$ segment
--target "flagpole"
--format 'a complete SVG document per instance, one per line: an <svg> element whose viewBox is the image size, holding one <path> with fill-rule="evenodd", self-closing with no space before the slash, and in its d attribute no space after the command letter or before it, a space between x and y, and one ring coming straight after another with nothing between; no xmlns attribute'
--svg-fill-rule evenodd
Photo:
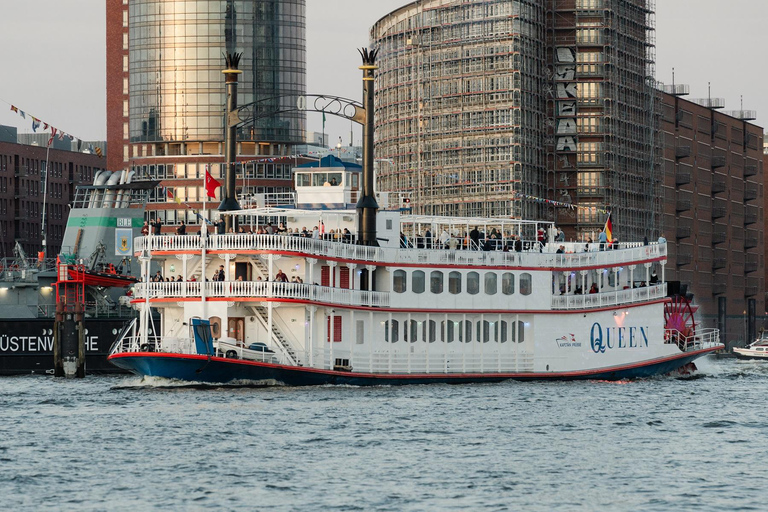
<svg viewBox="0 0 768 512"><path fill-rule="evenodd" d="M207 313L207 308L206 289L207 285L206 272L206 257L207 235L207 198L208 194L206 184L208 170L208 166L206 166L206 177L204 177L203 196L203 216L201 220L202 224L201 239L202 250L201 253L201 284L202 318L204 320L208 320Z"/></svg>
<svg viewBox="0 0 768 512"><path fill-rule="evenodd" d="M47 188L49 172L48 165L49 167L49 155L51 138L48 143L46 153L45 176L43 190L43 202L41 223L42 227L41 232L42 236L43 262L39 262L43 265L47 256L47 246L46 223Z"/></svg>

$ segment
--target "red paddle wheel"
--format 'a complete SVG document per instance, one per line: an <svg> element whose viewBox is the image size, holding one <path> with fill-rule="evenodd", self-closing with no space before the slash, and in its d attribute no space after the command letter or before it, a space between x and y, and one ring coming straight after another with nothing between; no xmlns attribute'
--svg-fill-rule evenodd
<svg viewBox="0 0 768 512"><path fill-rule="evenodd" d="M684 296L678 295L672 297L665 305L664 309L665 325L665 343L677 343L681 350L685 350L688 340L696 334L696 323L694 315L699 306L692 305L690 301Z"/></svg>

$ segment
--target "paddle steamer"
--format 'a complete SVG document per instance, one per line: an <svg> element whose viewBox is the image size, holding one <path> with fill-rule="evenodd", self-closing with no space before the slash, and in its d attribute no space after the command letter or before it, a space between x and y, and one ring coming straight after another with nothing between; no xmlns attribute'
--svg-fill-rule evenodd
<svg viewBox="0 0 768 512"><path fill-rule="evenodd" d="M440 218L413 215L401 207L379 210L375 217L378 246L358 245L355 235L355 205L360 193L360 170L328 158L320 167L295 169L296 198L287 205L263 196L255 207L230 213L235 232L180 235L137 237L134 247L142 264L143 282L136 285L132 302L140 317L116 339L109 358L112 363L137 374L201 382L301 385L340 384L358 385L500 381L508 379L622 379L662 374L681 368L707 353L721 348L717 329L679 330L679 319L665 315L665 307L675 301L668 296L664 270L667 254L666 243L624 243L614 248L577 242L538 243L535 233L549 224L508 219ZM175 278L173 282L151 280L150 265ZM378 204L387 204L393 199L379 193Z"/></svg>

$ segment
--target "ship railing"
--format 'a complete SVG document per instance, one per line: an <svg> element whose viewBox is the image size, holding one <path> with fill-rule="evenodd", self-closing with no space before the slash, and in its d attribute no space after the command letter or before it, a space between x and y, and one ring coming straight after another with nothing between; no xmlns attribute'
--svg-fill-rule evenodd
<svg viewBox="0 0 768 512"><path fill-rule="evenodd" d="M335 241L288 235L238 234L211 235L207 236L206 249L212 251L238 252L251 250L291 252L316 256L321 255L343 259L369 262L408 263L443 265L454 265L458 264L542 267L548 268L609 267L640 261L667 258L667 244L624 244L622 249L582 252L584 244L566 242L566 252L561 254L546 251L540 252L537 244L527 244L530 248L521 252L495 250L487 251L464 249L370 247ZM203 239L198 235L155 235L136 238L135 246L137 253L145 250L170 252L183 251L200 251Z"/></svg>
<svg viewBox="0 0 768 512"><path fill-rule="evenodd" d="M662 283L656 285L590 294L556 295L552 297L551 308L557 310L586 309L606 307L661 299L667 296L667 283Z"/></svg>
<svg viewBox="0 0 768 512"><path fill-rule="evenodd" d="M489 350L481 354L461 351L451 352L437 350L433 353L413 353L389 351L355 352L348 350L330 350L326 348L314 353L315 358L322 357L322 368L328 370L345 370L359 372L381 374L411 374L516 373L533 372L534 357L532 353L526 351L508 352L497 350Z"/></svg>
<svg viewBox="0 0 768 512"><path fill-rule="evenodd" d="M149 299L201 297L203 283L207 297L218 298L249 298L294 299L350 306L361 305L373 307L388 307L390 303L390 294L383 292L379 292L328 287L304 283L261 281L215 281L211 282L154 282L146 283L137 283L134 287L134 299L146 299L149 292Z"/></svg>
<svg viewBox="0 0 768 512"><path fill-rule="evenodd" d="M715 347L720 344L720 333L719 329L713 328L698 328L694 334L688 336L676 329L665 329L665 343L677 345L682 352L687 352L711 348Z"/></svg>

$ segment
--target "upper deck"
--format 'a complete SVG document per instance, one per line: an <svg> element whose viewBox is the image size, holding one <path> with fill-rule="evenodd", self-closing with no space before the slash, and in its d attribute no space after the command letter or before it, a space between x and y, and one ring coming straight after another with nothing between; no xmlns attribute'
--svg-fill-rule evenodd
<svg viewBox="0 0 768 512"><path fill-rule="evenodd" d="M207 252L214 254L251 254L270 253L340 261L379 266L471 267L504 268L522 268L536 270L552 270L559 269L584 270L638 264L665 260L667 256L667 244L622 243L620 249L599 251L596 243L585 253L585 243L571 242L557 242L556 246L565 246L565 253L554 253L554 244L548 252L546 246L541 253L535 242L525 242L523 251L495 250L488 251L463 249L376 247L362 246L340 241L319 239L294 235L277 235L245 233L218 235L212 234L205 237L198 235L179 235L139 237L135 239L136 256L147 251L155 257L167 255L200 253L204 244Z"/></svg>

